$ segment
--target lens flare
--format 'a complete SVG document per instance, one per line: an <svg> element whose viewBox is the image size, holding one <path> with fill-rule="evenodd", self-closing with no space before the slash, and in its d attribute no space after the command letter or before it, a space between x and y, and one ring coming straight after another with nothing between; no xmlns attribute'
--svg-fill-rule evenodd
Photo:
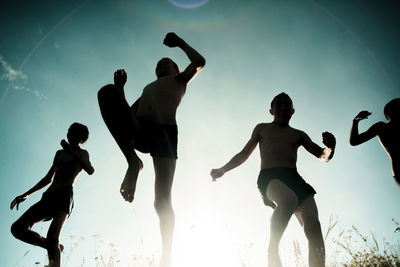
<svg viewBox="0 0 400 267"><path fill-rule="evenodd" d="M193 9L198 8L204 5L209 1L207 0L196 1L190 0L178 0L180 1L172 0L167 0L175 6L180 8L187 9Z"/></svg>

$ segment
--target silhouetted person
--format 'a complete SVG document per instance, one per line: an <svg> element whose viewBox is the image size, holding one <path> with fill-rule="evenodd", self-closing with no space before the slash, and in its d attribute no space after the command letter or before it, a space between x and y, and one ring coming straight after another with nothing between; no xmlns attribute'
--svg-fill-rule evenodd
<svg viewBox="0 0 400 267"><path fill-rule="evenodd" d="M170 266L170 260L175 218L171 202L171 192L177 157L177 138L176 111L185 93L187 85L205 65L205 59L183 40L174 33L167 33L163 43L169 47L179 47L185 52L191 62L184 71L180 72L175 62L168 58L163 58L158 62L155 70L157 79L145 87L139 99L130 107L125 99L124 88L126 80L126 74L124 70L117 70L114 75L114 85L107 85L100 89L98 96L101 113L107 126L123 153L128 163L128 168L121 186L121 194L126 201L133 202L138 174L143 165L136 153L135 149L145 153L149 152L153 159L155 174L155 197L154 206L159 217L163 251L161 262L161 266Z"/></svg>
<svg viewBox="0 0 400 267"><path fill-rule="evenodd" d="M359 134L358 129L358 122L369 117L368 116L372 114L367 111L361 111L353 120L350 136L350 145L355 146L361 144L377 136L388 155L391 160L392 172L397 185L400 186L400 98L396 98L387 103L384 109L384 115L388 122L389 123L382 122L378 122L369 128L366 132Z"/></svg>
<svg viewBox="0 0 400 267"><path fill-rule="evenodd" d="M83 144L88 138L89 133L87 127L78 123L74 123L69 127L67 135L68 143L64 140L61 141L62 150L58 150L55 155L52 166L44 178L40 180L37 184L25 193L15 198L11 203L10 208L13 209L16 205L17 211L20 203L26 200L29 196L51 183L49 187L43 194L41 200L29 208L11 227L11 231L14 236L24 242L47 249L49 260L49 266L59 267L61 264L60 252L63 250L63 246L59 244L59 236L64 223L67 217L71 212L73 204L73 183L83 168L89 175L93 174L94 170L89 160L89 155L87 151L80 148L80 144ZM32 226L37 223L45 220L52 220L46 237L42 237L37 233L31 230Z"/></svg>
<svg viewBox="0 0 400 267"><path fill-rule="evenodd" d="M289 122L294 112L292 101L287 94L281 93L275 97L271 103L270 114L275 117L272 123L260 123L254 129L250 139L241 151L222 167L211 171L211 175L214 181L222 176L227 172L245 162L259 143L261 162L261 169L257 183L265 204L275 209L271 217L270 234L270 239L268 251L268 267L281 267L278 249L280 240L292 214L295 214L303 228L309 243L309 265L313 267L320 266L325 266L325 252L317 208L314 198L315 191L297 172L296 165L298 148L302 146L309 152L323 161L328 161L332 158L336 142L334 136L327 132L322 133L324 143L326 147L322 148L313 142L305 132L289 127Z"/></svg>

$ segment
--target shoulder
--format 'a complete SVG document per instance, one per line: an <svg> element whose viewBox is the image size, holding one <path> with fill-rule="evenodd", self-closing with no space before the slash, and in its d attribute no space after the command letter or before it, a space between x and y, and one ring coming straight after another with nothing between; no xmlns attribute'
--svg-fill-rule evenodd
<svg viewBox="0 0 400 267"><path fill-rule="evenodd" d="M308 135L308 134L301 130L293 128L290 129L292 129L294 134L301 140L306 140L310 139Z"/></svg>
<svg viewBox="0 0 400 267"><path fill-rule="evenodd" d="M57 150L55 154L55 158L61 155L65 152L63 149L59 149L61 150Z"/></svg>
<svg viewBox="0 0 400 267"><path fill-rule="evenodd" d="M371 128L374 128L378 130L383 129L385 129L387 127L387 123L386 123L382 121L378 122L372 125Z"/></svg>
<svg viewBox="0 0 400 267"><path fill-rule="evenodd" d="M89 157L89 152L87 150L79 148L78 153L83 156L85 157Z"/></svg>
<svg viewBox="0 0 400 267"><path fill-rule="evenodd" d="M270 123L260 123L255 126L253 131L256 132L260 132L260 131L268 129L268 128L270 125Z"/></svg>

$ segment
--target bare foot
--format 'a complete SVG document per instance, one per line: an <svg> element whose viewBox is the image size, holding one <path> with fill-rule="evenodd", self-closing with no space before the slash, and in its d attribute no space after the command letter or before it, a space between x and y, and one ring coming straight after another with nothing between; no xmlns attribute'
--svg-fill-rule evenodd
<svg viewBox="0 0 400 267"><path fill-rule="evenodd" d="M132 202L134 198L135 188L136 190L136 184L139 172L143 168L143 164L141 160L137 157L137 160L129 165L123 181L121 185L120 193L125 200L129 202Z"/></svg>

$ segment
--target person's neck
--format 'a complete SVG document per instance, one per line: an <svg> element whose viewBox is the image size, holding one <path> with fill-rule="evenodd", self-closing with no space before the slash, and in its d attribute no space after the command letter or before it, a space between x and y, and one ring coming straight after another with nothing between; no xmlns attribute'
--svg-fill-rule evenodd
<svg viewBox="0 0 400 267"><path fill-rule="evenodd" d="M79 144L70 144L71 149L76 150L78 150L80 148Z"/></svg>
<svg viewBox="0 0 400 267"><path fill-rule="evenodd" d="M280 127L288 127L289 125L289 121L285 121L275 120L272 122L275 126L276 125Z"/></svg>

